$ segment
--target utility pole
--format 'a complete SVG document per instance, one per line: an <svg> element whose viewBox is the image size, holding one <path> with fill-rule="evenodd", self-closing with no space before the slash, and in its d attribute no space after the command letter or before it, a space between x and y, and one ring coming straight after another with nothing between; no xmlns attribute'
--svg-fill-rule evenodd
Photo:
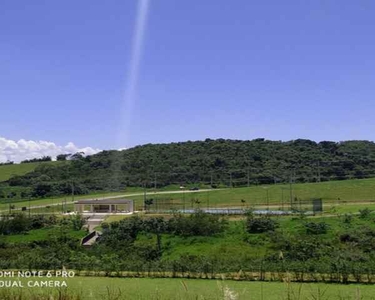
<svg viewBox="0 0 375 300"><path fill-rule="evenodd" d="M28 211L29 209L28 213L30 219L31 213L31 199L30 194L28 198L29 206L29 207Z"/></svg>
<svg viewBox="0 0 375 300"><path fill-rule="evenodd" d="M157 182L156 173L154 173L154 188L155 192L157 188Z"/></svg>
<svg viewBox="0 0 375 300"><path fill-rule="evenodd" d="M213 186L213 174L211 170L211 174L210 183L212 189Z"/></svg>
<svg viewBox="0 0 375 300"><path fill-rule="evenodd" d="M67 200L67 196L65 194L64 201L62 204L62 209L63 215L65 213Z"/></svg>
<svg viewBox="0 0 375 300"><path fill-rule="evenodd" d="M321 178L320 167L320 163L318 160L317 164L318 178L318 182L321 182Z"/></svg>
<svg viewBox="0 0 375 300"><path fill-rule="evenodd" d="M290 180L289 184L290 188L290 204L292 210L293 208L293 198L292 183L292 174L290 171Z"/></svg>
<svg viewBox="0 0 375 300"><path fill-rule="evenodd" d="M230 188L232 188L233 187L232 182L232 172L230 172Z"/></svg>
<svg viewBox="0 0 375 300"><path fill-rule="evenodd" d="M210 208L209 201L209 191L207 191L207 208L209 209Z"/></svg>
<svg viewBox="0 0 375 300"><path fill-rule="evenodd" d="M185 188L183 191L183 213L187 213L185 211L186 207L185 202Z"/></svg>
<svg viewBox="0 0 375 300"><path fill-rule="evenodd" d="M248 167L247 172L247 187L250 187L250 170Z"/></svg>
<svg viewBox="0 0 375 300"><path fill-rule="evenodd" d="M73 179L71 184L72 196L72 202L74 202L74 196L75 192L74 187L74 182Z"/></svg>
<svg viewBox="0 0 375 300"><path fill-rule="evenodd" d="M146 186L144 183L144 200L143 198L144 202L144 210L146 210L146 196L147 198L146 191Z"/></svg>

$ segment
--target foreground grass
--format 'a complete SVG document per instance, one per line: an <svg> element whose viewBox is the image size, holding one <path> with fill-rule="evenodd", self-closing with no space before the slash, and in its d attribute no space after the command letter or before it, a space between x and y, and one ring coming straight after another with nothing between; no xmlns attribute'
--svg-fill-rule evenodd
<svg viewBox="0 0 375 300"><path fill-rule="evenodd" d="M60 289L60 297L58 297L59 290L55 288L24 288L0 289L1 299L46 299L51 300L55 299L106 300L122 299L143 300L194 300L198 299L205 300L242 300L281 300L286 299L290 300L325 299L364 299L375 299L375 287L370 285L352 285L322 284L302 284L267 282L246 282L205 280L159 279L145 279L82 277L67 279L67 292ZM10 298L9 293L22 294L22 297ZM27 280L22 280L25 284Z"/></svg>

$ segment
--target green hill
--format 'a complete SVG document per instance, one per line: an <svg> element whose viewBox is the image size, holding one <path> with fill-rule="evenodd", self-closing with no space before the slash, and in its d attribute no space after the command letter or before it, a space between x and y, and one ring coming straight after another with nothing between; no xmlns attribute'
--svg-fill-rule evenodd
<svg viewBox="0 0 375 300"><path fill-rule="evenodd" d="M58 165L62 163L60 162L36 162L34 163L13 164L11 165L1 165L0 168L0 182L6 181L15 176L21 176L31 172L35 170L39 165L45 164L54 165Z"/></svg>
<svg viewBox="0 0 375 300"><path fill-rule="evenodd" d="M24 175L30 172L35 170L35 168L41 163L28 163L26 164L22 164L4 165L0 166L0 182L8 180L12 177L16 175Z"/></svg>
<svg viewBox="0 0 375 300"><path fill-rule="evenodd" d="M34 171L22 176L15 176L9 181L9 185L14 187L19 186L34 188L32 193L34 197L46 197L71 193L73 182L76 195L100 191L118 191L126 187L155 187L159 188L174 185L191 185L226 187L243 187L250 185L290 183L306 183L353 179L361 179L375 177L375 143L368 141L347 141L338 143L329 141L317 142L301 139L286 142L261 139L248 141L219 139L215 140L208 139L204 141L185 142L164 144L149 144L132 148L122 151L104 151L95 155L77 158L66 165L44 164L36 167Z"/></svg>

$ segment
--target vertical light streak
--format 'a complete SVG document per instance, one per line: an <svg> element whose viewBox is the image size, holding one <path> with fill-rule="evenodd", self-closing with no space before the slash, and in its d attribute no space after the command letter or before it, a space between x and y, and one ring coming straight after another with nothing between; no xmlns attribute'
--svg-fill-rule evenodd
<svg viewBox="0 0 375 300"><path fill-rule="evenodd" d="M132 114L137 95L137 87L141 60L142 56L144 40L150 4L150 0L138 0L138 6L135 27L133 36L131 53L129 67L124 96L124 100L122 110L118 140L121 147L128 147L128 143L130 134L130 130L132 118Z"/></svg>

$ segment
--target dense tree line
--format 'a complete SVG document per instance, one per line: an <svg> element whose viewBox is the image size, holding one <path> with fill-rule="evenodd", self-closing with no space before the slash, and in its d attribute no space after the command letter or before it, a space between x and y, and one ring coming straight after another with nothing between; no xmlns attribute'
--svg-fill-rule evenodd
<svg viewBox="0 0 375 300"><path fill-rule="evenodd" d="M21 164L28 163L41 162L45 162L52 161L52 157L48 156L44 156L40 158L37 158L26 160L21 161Z"/></svg>
<svg viewBox="0 0 375 300"><path fill-rule="evenodd" d="M175 184L203 184L217 186L242 186L254 184L262 184L282 182L311 182L331 180L342 180L352 178L363 178L375 176L375 143L367 141L349 141L336 143L330 141L316 142L302 139L285 142L260 139L249 141L215 139L202 141L162 144L149 144L122 151L106 151L90 156L75 155L70 163L59 165L48 164L38 166L35 171L23 176L15 176L8 181L9 185L33 187L33 196L38 197L71 193L73 189L75 193L80 194L98 190L118 190L128 186L160 187Z"/></svg>

